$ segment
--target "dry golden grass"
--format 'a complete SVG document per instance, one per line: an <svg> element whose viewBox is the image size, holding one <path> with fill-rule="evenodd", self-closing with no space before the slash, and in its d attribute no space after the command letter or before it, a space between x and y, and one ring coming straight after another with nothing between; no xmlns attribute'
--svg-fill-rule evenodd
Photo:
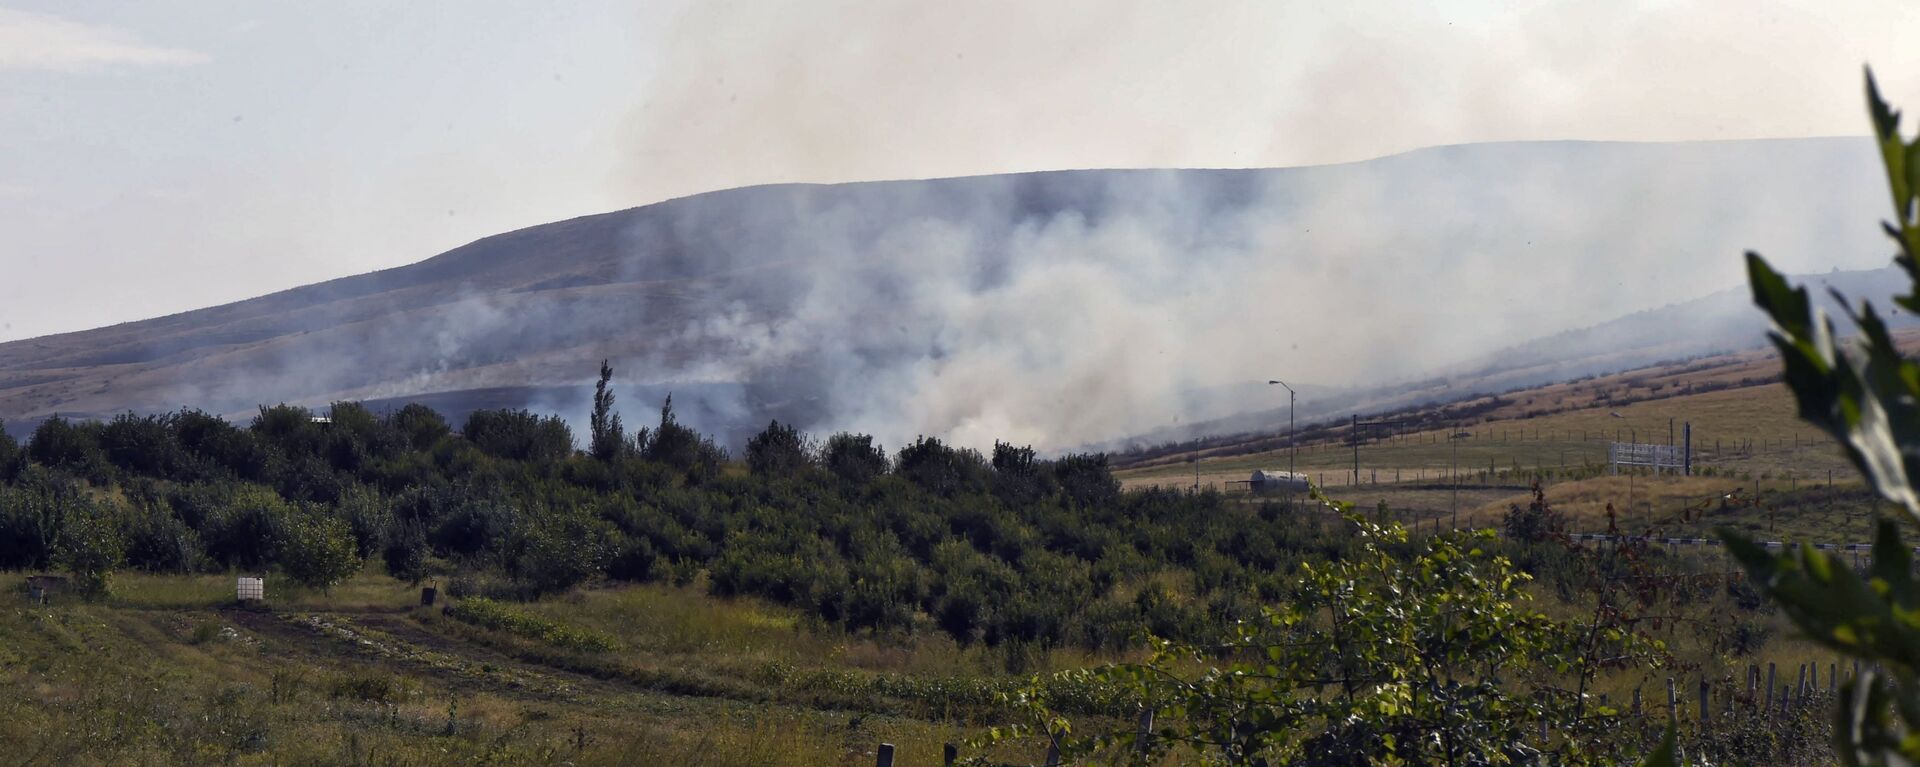
<svg viewBox="0 0 1920 767"><path fill-rule="evenodd" d="M1481 471L1561 472L1604 467L1609 440L1665 443L1671 418L1678 445L1683 424L1692 423L1695 471L1782 474L1792 472L1803 479L1822 478L1831 470L1842 480L1854 481L1854 473L1835 443L1799 420L1789 393L1781 384L1769 384L1614 406L1603 406L1525 418L1493 420L1459 429L1473 436L1448 444L1446 430L1392 435L1359 446L1361 485L1397 482L1444 483L1450 471L1466 474L1472 483ZM1300 445L1295 466L1336 494L1350 483L1355 451L1347 444L1321 443ZM1286 469L1289 452L1282 450L1201 460L1201 486L1227 489L1230 481L1245 480L1254 469ZM1180 462L1118 471L1124 487L1193 485L1193 464Z"/></svg>
<svg viewBox="0 0 1920 767"><path fill-rule="evenodd" d="M1502 403L1449 428L1404 433L1372 432L1360 448L1361 482L1435 481L1453 471L1476 471L1488 468L1561 469L1604 463L1608 440L1666 443L1670 419L1676 445L1681 440L1681 424L1692 423L1695 467L1756 474L1792 471L1804 478L1823 477L1828 469L1851 479L1852 471L1835 444L1799 419L1789 390L1777 381L1780 363L1772 350L1755 350L1543 386L1499 396ZM1236 455L1240 441L1200 450L1201 486L1225 489L1230 481L1245 480L1253 469L1286 469L1289 452L1283 448ZM1302 442L1297 450L1297 469L1314 476L1330 489L1350 483L1354 455L1344 427L1330 437ZM1189 487L1195 482L1191 454L1172 454L1139 462L1117 473L1125 486ZM1920 350L1920 330L1905 330L1895 334L1902 349ZM1481 397L1421 411L1426 413L1489 404L1493 398ZM1446 435L1461 431L1473 435L1457 444L1457 459ZM1270 442L1276 434L1257 437Z"/></svg>

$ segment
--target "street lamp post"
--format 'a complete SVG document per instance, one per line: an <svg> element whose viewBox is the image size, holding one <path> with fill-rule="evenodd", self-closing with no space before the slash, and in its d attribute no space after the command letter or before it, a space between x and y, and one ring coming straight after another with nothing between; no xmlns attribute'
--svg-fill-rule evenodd
<svg viewBox="0 0 1920 767"><path fill-rule="evenodd" d="M1289 392L1289 437L1288 441L1289 449L1289 487L1295 479L1296 468L1295 463L1297 448L1295 441L1294 420L1296 393L1290 386L1279 380L1274 379L1268 381L1268 385L1280 385Z"/></svg>

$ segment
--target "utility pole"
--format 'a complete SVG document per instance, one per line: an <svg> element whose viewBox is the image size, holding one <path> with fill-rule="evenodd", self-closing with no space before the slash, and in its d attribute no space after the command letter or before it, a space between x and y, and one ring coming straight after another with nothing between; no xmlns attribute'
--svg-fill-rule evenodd
<svg viewBox="0 0 1920 767"><path fill-rule="evenodd" d="M1351 431L1353 457L1352 458L1352 470L1353 484L1357 486L1359 482L1359 448L1361 436L1360 427L1395 426L1405 423L1400 420L1390 420L1360 421L1357 414L1352 414Z"/></svg>
<svg viewBox="0 0 1920 767"><path fill-rule="evenodd" d="M1462 431L1449 434L1448 438L1450 443L1450 465L1451 493L1452 497L1451 506L1452 528L1458 530L1457 501L1458 486L1457 465L1457 446L1460 439L1468 438L1472 436L1471 432Z"/></svg>
<svg viewBox="0 0 1920 767"><path fill-rule="evenodd" d="M1357 414L1353 414L1350 435L1352 442L1352 484L1358 486L1359 472L1359 422Z"/></svg>
<svg viewBox="0 0 1920 767"><path fill-rule="evenodd" d="M1200 453L1197 447L1193 457L1194 469L1195 473L1194 478L1193 490L1196 494L1200 488Z"/></svg>

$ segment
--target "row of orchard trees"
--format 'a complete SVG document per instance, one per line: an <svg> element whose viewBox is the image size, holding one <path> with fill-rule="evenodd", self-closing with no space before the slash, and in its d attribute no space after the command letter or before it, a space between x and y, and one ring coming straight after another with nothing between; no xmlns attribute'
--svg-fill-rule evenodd
<svg viewBox="0 0 1920 767"><path fill-rule="evenodd" d="M324 423L300 406L266 406L244 426L195 410L86 422L49 419L22 445L0 438L0 568L66 568L101 589L115 569L170 572L277 570L315 587L326 587L371 564L407 580L442 574L489 594L529 598L601 579L699 584L717 595L755 595L793 606L825 624L861 631L945 633L959 641L1028 646L1128 647L1145 635L1192 636L1249 614L1304 563L1339 555L1347 536L1287 521L1278 507L1248 508L1209 494L1121 490L1103 455L1042 456L1028 448L998 443L989 455L924 437L889 453L866 435L839 433L819 441L778 422L751 439L738 459L676 419L669 399L658 423L625 435L603 382L584 451L562 420L517 410L475 411L457 430L429 408L413 404L382 415L354 403L335 403Z"/></svg>

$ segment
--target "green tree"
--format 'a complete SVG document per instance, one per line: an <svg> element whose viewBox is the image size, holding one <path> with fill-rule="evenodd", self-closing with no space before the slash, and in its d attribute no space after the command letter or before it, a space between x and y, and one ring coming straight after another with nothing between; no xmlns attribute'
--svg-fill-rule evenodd
<svg viewBox="0 0 1920 767"><path fill-rule="evenodd" d="M862 487L888 471L888 461L883 448L874 444L871 435L844 433L833 434L821 449L821 462L826 469L847 486Z"/></svg>
<svg viewBox="0 0 1920 767"><path fill-rule="evenodd" d="M96 433L97 429L89 429L55 415L41 423L32 434L27 445L27 454L34 461L46 466L85 476L99 475L100 468L106 466Z"/></svg>
<svg viewBox="0 0 1920 767"><path fill-rule="evenodd" d="M260 406L259 411L249 428L252 433L285 455L292 457L321 455L328 440L321 426L315 422L313 412L306 407L283 404L272 406Z"/></svg>
<svg viewBox="0 0 1920 767"><path fill-rule="evenodd" d="M417 403L408 403L388 417L388 424L417 451L429 450L442 439L450 435L451 430L445 419L433 409Z"/></svg>
<svg viewBox="0 0 1920 767"><path fill-rule="evenodd" d="M125 531L125 560L130 567L149 572L187 573L198 568L203 558L203 548L198 534L169 508L164 500L155 499L144 504L132 514Z"/></svg>
<svg viewBox="0 0 1920 767"><path fill-rule="evenodd" d="M264 445L253 432L236 427L218 416L193 409L182 409L170 419L176 440L186 452L216 473L222 469L245 481L263 481L266 477L270 456Z"/></svg>
<svg viewBox="0 0 1920 767"><path fill-rule="evenodd" d="M325 590L343 581L359 570L361 563L350 527L345 521L319 511L303 510L290 515L285 522L278 554L279 564L288 576L302 585Z"/></svg>
<svg viewBox="0 0 1920 767"><path fill-rule="evenodd" d="M646 459L669 466L696 482L703 481L717 477L726 458L725 451L695 430L679 423L675 416L671 394L664 401L658 426L650 431L642 430L640 451Z"/></svg>
<svg viewBox="0 0 1920 767"><path fill-rule="evenodd" d="M899 451L895 460L896 473L928 491L943 496L951 496L975 491L987 485L988 469L985 459L972 449L951 447L934 437L920 437Z"/></svg>
<svg viewBox="0 0 1920 767"><path fill-rule="evenodd" d="M615 396L609 387L613 372L608 360L603 360L595 390L590 421L591 437L590 452L601 461L614 461L626 451L626 438L620 414L613 411Z"/></svg>
<svg viewBox="0 0 1920 767"><path fill-rule="evenodd" d="M1865 671L1841 689L1835 725L1838 757L1845 765L1905 765L1920 762L1920 581L1914 580L1911 550L1890 519L1876 533L1870 571L1863 578L1838 559L1806 546L1775 556L1731 529L1721 533L1753 579L1812 640L1866 662ZM1834 436L1874 489L1920 520L1920 365L1902 355L1874 305L1867 303L1843 310L1858 336L1842 339L1831 319L1816 313L1805 287L1793 287L1762 258L1751 252L1746 256L1755 302L1773 319L1772 341L1782 354L1785 380L1794 393L1802 417ZM1871 123L1888 178L1895 217L1882 227L1898 246L1897 264L1904 269L1912 285L1895 303L1910 312L1920 312L1920 137L1910 142L1900 134L1900 114L1882 100L1870 72L1865 81Z"/></svg>
<svg viewBox="0 0 1920 767"><path fill-rule="evenodd" d="M565 421L555 416L541 417L522 409L501 409L497 410L477 410L470 414L462 429L462 434L468 442L489 455L510 460L538 463L560 460L573 453L573 436Z"/></svg>
<svg viewBox="0 0 1920 767"><path fill-rule="evenodd" d="M777 477L790 476L809 464L809 452L806 438L790 425L784 425L773 419L766 429L749 440L746 446L746 461L750 470L756 475Z"/></svg>
<svg viewBox="0 0 1920 767"><path fill-rule="evenodd" d="M98 596L107 594L110 590L112 573L124 563L126 544L121 524L112 507L81 498L68 508L57 539L56 562L74 577L77 586L82 593Z"/></svg>
<svg viewBox="0 0 1920 767"><path fill-rule="evenodd" d="M57 478L45 468L36 466L22 470L15 487L0 486L0 569L35 569L49 567L54 563L62 527L71 507L81 502L82 490L71 483Z"/></svg>
<svg viewBox="0 0 1920 767"><path fill-rule="evenodd" d="M569 514L524 521L508 544L507 561L509 573L534 595L563 592L589 579L601 571L611 551L608 541L609 532L603 523Z"/></svg>
<svg viewBox="0 0 1920 767"><path fill-rule="evenodd" d="M1410 545L1405 529L1349 516L1361 543L1353 554L1335 563L1302 566L1295 587L1282 599L1213 642L1195 643L1155 640L1148 661L1070 672L1039 680L1011 699L1030 714L1030 724L998 732L1002 738L1044 734L1071 756L1124 761L1143 748L1151 764L1169 756L1212 764L1352 765L1357 764L1524 764L1534 758L1542 723L1557 733L1551 748L1563 764L1606 763L1621 757L1615 711L1588 708L1567 682L1604 665L1652 662L1656 645L1626 632L1598 632L1578 621L1557 620L1529 606L1525 575L1491 549L1491 531L1435 536ZM1050 689L1116 687L1163 713L1148 743L1139 743L1132 728L1083 733L1055 709Z"/></svg>
<svg viewBox="0 0 1920 767"><path fill-rule="evenodd" d="M107 459L115 465L130 472L153 477L171 477L179 471L184 461L184 455L171 424L172 416L138 416L130 412L115 417L102 428L99 441Z"/></svg>
<svg viewBox="0 0 1920 767"><path fill-rule="evenodd" d="M224 489L224 493L210 499L197 527L208 556L220 567L259 570L273 560L283 539L286 521L293 513L285 501L270 490L256 486L245 486L236 490Z"/></svg>
<svg viewBox="0 0 1920 767"><path fill-rule="evenodd" d="M418 525L411 524L399 524L392 529L382 549L382 558L387 571L392 577L417 585L427 575L427 556L429 549L425 535Z"/></svg>
<svg viewBox="0 0 1920 767"><path fill-rule="evenodd" d="M355 541L357 556L363 559L371 557L380 551L388 538L390 529L394 526L394 517L390 505L376 491L363 485L353 484L342 492L336 504L336 514L347 523Z"/></svg>
<svg viewBox="0 0 1920 767"><path fill-rule="evenodd" d="M5 420L0 418L0 482L6 482L11 480L15 473L15 465L20 453L20 449L16 440L5 429Z"/></svg>

